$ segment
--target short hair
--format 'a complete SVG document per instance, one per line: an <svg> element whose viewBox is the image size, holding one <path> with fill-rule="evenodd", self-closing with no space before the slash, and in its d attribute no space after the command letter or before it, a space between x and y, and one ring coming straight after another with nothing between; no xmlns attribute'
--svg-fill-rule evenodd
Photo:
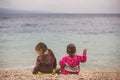
<svg viewBox="0 0 120 80"><path fill-rule="evenodd" d="M70 57L73 57L76 52L76 48L74 44L72 43L71 43L67 45L67 51L66 49L67 53L68 55L69 53Z"/></svg>
<svg viewBox="0 0 120 80"><path fill-rule="evenodd" d="M35 46L35 50L38 51L41 49L43 50L43 54L46 50L47 52L47 48L48 49L46 44L42 42L40 42Z"/></svg>

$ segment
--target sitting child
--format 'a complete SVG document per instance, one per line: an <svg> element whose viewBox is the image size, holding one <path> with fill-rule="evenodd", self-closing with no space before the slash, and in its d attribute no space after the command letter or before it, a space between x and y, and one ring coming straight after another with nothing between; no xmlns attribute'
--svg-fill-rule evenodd
<svg viewBox="0 0 120 80"><path fill-rule="evenodd" d="M85 48L83 51L83 55L82 56L76 55L76 49L75 45L71 43L71 45L70 43L67 47L67 51L66 49L68 55L62 58L62 59L59 63L61 67L61 74L78 74L80 70L80 62L84 63L84 61L85 63L87 58L86 54L87 50Z"/></svg>
<svg viewBox="0 0 120 80"><path fill-rule="evenodd" d="M47 47L43 42L41 42L37 44L35 48L35 52L36 51L38 55L37 59L36 64L33 70L33 74L44 74L48 73L53 74L55 73L55 70L53 69L55 69L57 64L56 63L56 59L52 51L49 49Z"/></svg>

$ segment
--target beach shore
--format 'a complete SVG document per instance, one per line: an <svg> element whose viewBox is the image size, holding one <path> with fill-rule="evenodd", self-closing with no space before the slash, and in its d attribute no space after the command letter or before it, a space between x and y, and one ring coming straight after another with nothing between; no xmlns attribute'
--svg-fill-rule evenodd
<svg viewBox="0 0 120 80"><path fill-rule="evenodd" d="M33 75L31 71L0 71L0 80L120 80L120 72L80 72L80 74L78 75L61 75L63 74L57 75L59 74L52 75L48 74L40 75Z"/></svg>

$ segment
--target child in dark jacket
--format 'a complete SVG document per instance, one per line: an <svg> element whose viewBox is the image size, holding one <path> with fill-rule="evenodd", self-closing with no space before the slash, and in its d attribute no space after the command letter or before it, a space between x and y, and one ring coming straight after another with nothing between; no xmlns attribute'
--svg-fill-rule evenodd
<svg viewBox="0 0 120 80"><path fill-rule="evenodd" d="M54 74L55 73L55 69L57 64L56 61L56 59L52 51L53 50L48 49L46 45L47 44L45 44L42 42L41 42L37 44L35 48L35 52L36 51L38 55L37 59L36 64L33 70L33 74L47 74L45 73L49 74L47 73Z"/></svg>
<svg viewBox="0 0 120 80"><path fill-rule="evenodd" d="M85 49L84 48L82 56L76 54L76 49L75 45L71 43L71 45L70 43L67 47L67 50L66 51L68 55L62 58L62 61L61 59L59 63L61 67L61 74L78 74L80 70L80 62L84 63L85 61L86 63L87 58L86 54L87 50Z"/></svg>

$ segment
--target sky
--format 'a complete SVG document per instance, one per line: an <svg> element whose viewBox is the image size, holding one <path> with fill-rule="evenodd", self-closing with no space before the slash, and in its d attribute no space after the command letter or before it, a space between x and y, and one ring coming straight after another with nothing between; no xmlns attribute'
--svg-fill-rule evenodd
<svg viewBox="0 0 120 80"><path fill-rule="evenodd" d="M7 8L19 10L31 10L29 11L33 10L32 11L36 10L45 11L55 12L62 13L120 13L120 0L0 0L0 8Z"/></svg>

